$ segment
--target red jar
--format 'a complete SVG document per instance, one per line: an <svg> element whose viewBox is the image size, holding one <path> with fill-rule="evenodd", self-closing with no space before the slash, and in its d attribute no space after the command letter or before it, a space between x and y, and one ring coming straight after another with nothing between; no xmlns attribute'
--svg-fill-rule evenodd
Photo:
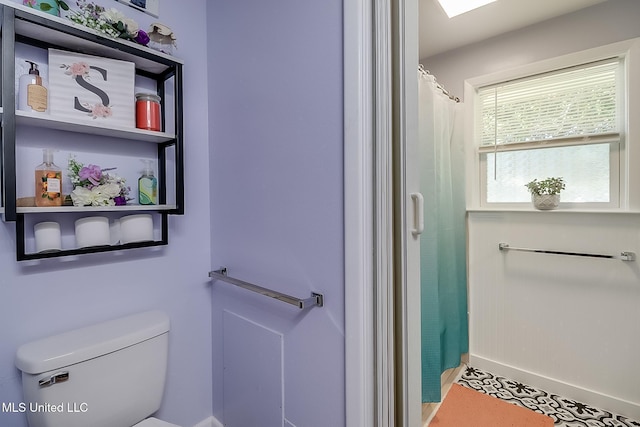
<svg viewBox="0 0 640 427"><path fill-rule="evenodd" d="M154 94L138 93L136 96L136 128L155 131L161 131L161 126L160 101L160 97Z"/></svg>

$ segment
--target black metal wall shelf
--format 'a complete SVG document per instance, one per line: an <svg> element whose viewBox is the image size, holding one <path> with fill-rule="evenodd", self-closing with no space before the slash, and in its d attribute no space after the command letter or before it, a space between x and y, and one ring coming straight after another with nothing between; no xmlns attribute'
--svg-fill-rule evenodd
<svg viewBox="0 0 640 427"><path fill-rule="evenodd" d="M4 221L16 221L16 253L18 261L164 245L168 244L168 214L184 214L183 93L183 62L176 58L140 45L120 39L114 39L65 19L56 17L7 0L0 0L0 30L2 62L0 69L0 116L2 120L2 133L0 141L2 206L0 212ZM74 207L46 208L26 208L17 206L16 127L34 127L99 136L148 144L156 144L159 175L158 205L150 206L131 205L110 208ZM173 124L173 132L156 132L137 129L107 127L88 123L79 123L59 119L54 116L29 114L15 109L15 48L17 42L43 49L51 48L133 62L137 75L155 81L158 94L161 98L162 128L166 129L167 122ZM64 250L51 253L25 253L25 227L25 216L46 214L54 217L71 213L84 212L91 213L110 212L131 213L136 211L152 212L161 218L161 237L158 241L130 243L123 245ZM169 155L174 166L171 175L174 193L171 203L167 204L167 164ZM173 100L170 109L164 102L168 97ZM171 121L164 115L168 110L172 113Z"/></svg>

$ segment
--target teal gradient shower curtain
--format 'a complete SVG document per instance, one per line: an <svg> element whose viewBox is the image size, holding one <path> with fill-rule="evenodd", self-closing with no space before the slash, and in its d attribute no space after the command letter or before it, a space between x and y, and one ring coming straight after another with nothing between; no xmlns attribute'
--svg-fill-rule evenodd
<svg viewBox="0 0 640 427"><path fill-rule="evenodd" d="M424 197L424 219L425 229L420 242L421 294L422 402L436 402L441 400L441 373L445 370L459 365L461 355L468 352L467 282L466 263L466 226L464 160L463 145L463 105L452 100L439 89L434 77L419 70L419 121L420 189Z"/></svg>

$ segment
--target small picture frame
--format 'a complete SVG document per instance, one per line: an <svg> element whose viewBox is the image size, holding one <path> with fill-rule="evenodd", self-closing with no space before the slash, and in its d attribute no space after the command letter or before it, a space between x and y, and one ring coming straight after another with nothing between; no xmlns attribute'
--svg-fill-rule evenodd
<svg viewBox="0 0 640 427"><path fill-rule="evenodd" d="M126 4L135 9L139 10L152 16L158 18L159 16L159 0L115 0L121 3Z"/></svg>

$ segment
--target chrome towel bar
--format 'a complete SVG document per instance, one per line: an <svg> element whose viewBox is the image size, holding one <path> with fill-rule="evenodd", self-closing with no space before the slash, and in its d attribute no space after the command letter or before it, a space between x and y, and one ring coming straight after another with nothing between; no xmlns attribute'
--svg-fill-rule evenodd
<svg viewBox="0 0 640 427"><path fill-rule="evenodd" d="M636 261L636 256L635 252L624 251L620 253L620 255L595 254L589 253L584 253L561 251L548 250L536 249L513 247L506 243L498 243L499 250L504 251L510 250L528 252L539 253L574 256L599 258L610 259L618 259L624 261Z"/></svg>
<svg viewBox="0 0 640 427"><path fill-rule="evenodd" d="M312 292L311 297L306 299L301 299L275 291L253 284L234 278L227 276L227 267L221 267L220 269L209 272L209 277L229 283L234 285L263 295L296 306L300 309L303 309L315 306L322 307L324 304L324 298L322 294Z"/></svg>

